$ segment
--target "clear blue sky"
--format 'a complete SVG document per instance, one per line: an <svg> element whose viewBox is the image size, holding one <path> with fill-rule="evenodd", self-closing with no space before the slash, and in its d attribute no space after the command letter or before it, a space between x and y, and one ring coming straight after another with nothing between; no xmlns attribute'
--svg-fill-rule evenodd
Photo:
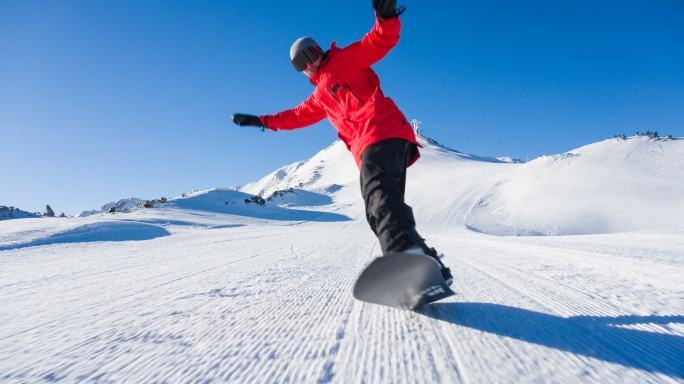
<svg viewBox="0 0 684 384"><path fill-rule="evenodd" d="M191 189L244 184L288 163L307 158L337 138L328 122L294 132L261 133L229 122L231 112L270 113L296 105L313 90L304 76L293 71L288 58L289 45L300 35L312 35L325 47L333 40L344 46L360 38L374 22L370 0L320 1L65 1L0 0L0 203L40 211L49 202L57 212L74 214L122 197L170 197ZM376 67L386 94L394 99L408 118L419 117L427 135L467 153L525 158L562 152L621 133L650 130L684 137L684 0L629 1L583 0L451 1L404 1L408 8L402 18L404 27L399 45Z"/></svg>

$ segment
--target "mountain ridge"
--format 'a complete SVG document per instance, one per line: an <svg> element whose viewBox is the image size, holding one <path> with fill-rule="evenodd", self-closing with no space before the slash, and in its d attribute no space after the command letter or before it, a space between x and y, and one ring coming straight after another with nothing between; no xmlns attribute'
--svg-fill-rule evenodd
<svg viewBox="0 0 684 384"><path fill-rule="evenodd" d="M466 154L443 145L432 139L419 135L422 158L408 169L406 200L413 207L419 228L445 232L468 230L495 235L567 235L667 229L684 229L677 218L684 215L684 141L674 138L656 138L640 136L608 139L586 145L561 154L540 157L526 163ZM174 198L148 201L136 198L123 199L105 205L98 210L85 211L79 216L113 213L129 213L149 208L204 209L220 213L284 220L290 212L293 220L309 217L303 210L324 214L333 212L347 218L362 218L364 209L358 186L358 169L346 147L341 141L335 141L308 159L285 165L259 179L240 187L216 188L191 192Z"/></svg>

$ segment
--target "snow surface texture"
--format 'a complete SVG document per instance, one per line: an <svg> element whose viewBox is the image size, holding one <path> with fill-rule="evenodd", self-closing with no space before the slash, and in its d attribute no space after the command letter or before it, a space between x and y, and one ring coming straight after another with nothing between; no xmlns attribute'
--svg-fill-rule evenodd
<svg viewBox="0 0 684 384"><path fill-rule="evenodd" d="M134 208L131 212L62 219L37 218L0 221L0 382L113 382L466 383L587 382L601 383L684 382L684 231L677 220L682 215L682 140L656 141L633 138L626 141L610 140L525 164L509 163L464 155L424 141L423 158L408 171L407 202L414 207L420 232L442 253L455 274L455 296L417 312L400 311L353 300L351 289L356 275L380 251L365 221L354 162L341 143L336 143L309 160L283 168L240 190L216 189L195 192L152 209ZM595 213L588 229L577 223L576 211ZM251 192L272 198L262 206L244 202ZM496 234L544 234L550 236L492 236ZM583 235L557 236L562 233L590 233Z"/></svg>
<svg viewBox="0 0 684 384"><path fill-rule="evenodd" d="M684 140L653 140L643 137L626 140L614 139L586 146L565 154L542 157L520 167L492 186L478 201L467 220L469 226L483 232L502 235L555 235L605 233L644 230L684 229Z"/></svg>

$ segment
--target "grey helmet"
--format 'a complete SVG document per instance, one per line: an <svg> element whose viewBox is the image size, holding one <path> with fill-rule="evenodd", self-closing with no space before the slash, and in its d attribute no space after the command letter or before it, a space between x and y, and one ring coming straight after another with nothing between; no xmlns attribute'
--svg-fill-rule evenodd
<svg viewBox="0 0 684 384"><path fill-rule="evenodd" d="M290 56L293 67L299 72L303 71L306 68L307 64L316 62L323 54L322 50L318 43L311 37L306 36L298 38L292 45L290 51Z"/></svg>

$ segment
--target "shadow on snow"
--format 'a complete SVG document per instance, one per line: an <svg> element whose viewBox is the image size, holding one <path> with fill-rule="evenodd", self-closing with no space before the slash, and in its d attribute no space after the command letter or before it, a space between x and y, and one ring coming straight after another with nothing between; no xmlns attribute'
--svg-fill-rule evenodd
<svg viewBox="0 0 684 384"><path fill-rule="evenodd" d="M171 219L155 218L149 219L143 218L145 219L127 219L121 221L142 223L158 225L166 227L167 226L182 226L195 228L208 229L221 229L242 227L246 225L242 224L207 224L190 221L177 220Z"/></svg>
<svg viewBox="0 0 684 384"><path fill-rule="evenodd" d="M626 328L621 326L640 324L655 324L684 323L684 315L662 316L575 316L566 318L509 306L487 303L435 303L418 312L423 315L446 322L559 350L602 360L654 373L660 373L678 378L684 378L684 337Z"/></svg>
<svg viewBox="0 0 684 384"><path fill-rule="evenodd" d="M67 231L56 233L47 237L37 239L22 243L0 246L0 251L18 249L36 246L71 243L101 242L108 241L118 242L123 241L133 241L148 240L170 235L168 231L160 226L137 222L123 221L111 221L84 225Z"/></svg>

